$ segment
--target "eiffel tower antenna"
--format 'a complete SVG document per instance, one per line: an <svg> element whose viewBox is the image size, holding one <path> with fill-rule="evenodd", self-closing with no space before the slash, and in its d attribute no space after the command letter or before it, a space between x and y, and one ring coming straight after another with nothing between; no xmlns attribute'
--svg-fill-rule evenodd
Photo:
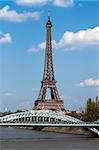
<svg viewBox="0 0 99 150"><path fill-rule="evenodd" d="M46 24L46 41L45 58L45 63L44 67L43 80L41 82L41 86L39 94L37 100L36 99L34 109L43 109L60 110L64 110L64 107L63 100L61 100L56 86L56 82L54 74L53 62L52 53L52 40L51 33L52 23L50 19L50 15L48 12L48 20ZM51 99L47 99L46 97L47 93L47 89L51 89L50 90Z"/></svg>
<svg viewBox="0 0 99 150"><path fill-rule="evenodd" d="M50 20L50 11L48 11L48 20Z"/></svg>

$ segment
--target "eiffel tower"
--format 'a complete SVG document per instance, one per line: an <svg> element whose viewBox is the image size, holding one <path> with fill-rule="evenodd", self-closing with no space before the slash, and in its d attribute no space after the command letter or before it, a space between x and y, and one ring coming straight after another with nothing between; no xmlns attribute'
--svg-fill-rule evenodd
<svg viewBox="0 0 99 150"><path fill-rule="evenodd" d="M39 94L37 100L36 99L34 109L40 110L44 109L57 110L64 110L64 107L63 100L61 100L56 86L56 81L54 75L53 63L52 56L52 48L51 33L52 23L50 19L50 16L48 16L48 20L46 24L46 42L45 59L45 64L44 69L43 80L41 82L41 86ZM51 99L46 99L47 91L49 89L50 89L50 93Z"/></svg>

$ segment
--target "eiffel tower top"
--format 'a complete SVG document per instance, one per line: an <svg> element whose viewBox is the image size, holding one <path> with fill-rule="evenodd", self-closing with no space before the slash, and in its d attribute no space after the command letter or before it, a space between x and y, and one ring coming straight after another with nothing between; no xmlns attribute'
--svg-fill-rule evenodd
<svg viewBox="0 0 99 150"><path fill-rule="evenodd" d="M55 79L54 74L53 63L52 48L52 37L51 33L52 23L50 19L50 17L48 14L48 19L46 25L46 42L45 57L45 63L44 70L43 79L43 83L45 80L45 82L50 80L51 83L51 81L54 82L52 81L56 82Z"/></svg>
<svg viewBox="0 0 99 150"><path fill-rule="evenodd" d="M52 23L50 19L50 15L48 13L48 20L46 24L46 28L51 28L52 27Z"/></svg>

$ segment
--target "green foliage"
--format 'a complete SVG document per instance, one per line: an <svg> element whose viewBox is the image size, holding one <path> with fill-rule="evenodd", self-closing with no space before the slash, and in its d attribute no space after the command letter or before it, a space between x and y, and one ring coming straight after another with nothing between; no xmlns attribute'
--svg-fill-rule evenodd
<svg viewBox="0 0 99 150"><path fill-rule="evenodd" d="M90 98L87 100L86 109L86 117L87 121L96 121L99 117L99 101L96 97L96 101L95 101Z"/></svg>

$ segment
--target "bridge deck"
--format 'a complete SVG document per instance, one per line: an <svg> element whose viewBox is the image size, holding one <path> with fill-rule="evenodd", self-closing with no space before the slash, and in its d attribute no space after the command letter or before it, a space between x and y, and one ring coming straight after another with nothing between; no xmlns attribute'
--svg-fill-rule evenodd
<svg viewBox="0 0 99 150"><path fill-rule="evenodd" d="M0 123L0 126L35 126L40 127L38 126L47 127L99 127L99 124L97 123L90 123L92 124L88 123L67 123L61 124L63 123L56 124L58 123L51 123L53 124L49 123L22 123L18 122L20 123Z"/></svg>

